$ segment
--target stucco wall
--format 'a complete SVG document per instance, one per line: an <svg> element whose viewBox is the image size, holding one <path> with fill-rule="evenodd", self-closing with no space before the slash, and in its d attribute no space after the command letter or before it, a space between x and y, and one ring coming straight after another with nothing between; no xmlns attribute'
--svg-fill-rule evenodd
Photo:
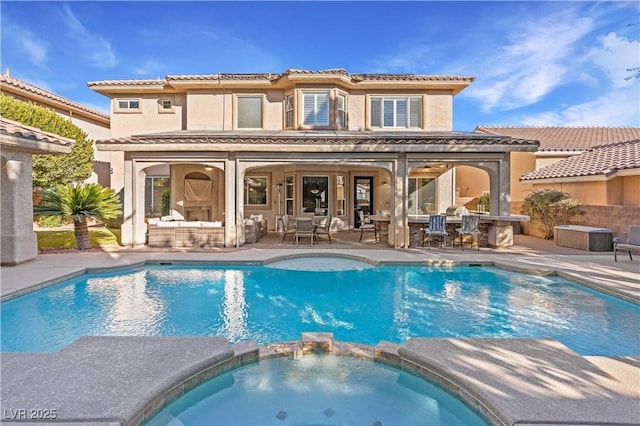
<svg viewBox="0 0 640 426"><path fill-rule="evenodd" d="M184 99L182 96L150 94L141 95L139 94L120 94L114 99L112 99L111 132L111 138L126 137L137 134L164 132L182 129L182 112L184 104ZM118 101L124 99L139 99L141 107L139 111L134 110L130 111L118 109L117 106ZM174 101L174 108L172 112L159 112L159 99L170 98Z"/></svg>
<svg viewBox="0 0 640 426"><path fill-rule="evenodd" d="M444 90L428 90L425 108L426 108L426 129L434 131L449 131L453 130L453 97L450 91Z"/></svg>
<svg viewBox="0 0 640 426"><path fill-rule="evenodd" d="M621 178L622 182L622 200L621 204L628 206L640 206L640 176L626 176Z"/></svg>
<svg viewBox="0 0 640 426"><path fill-rule="evenodd" d="M627 176L623 177L617 177L608 180L573 182L543 183L531 185L533 190L555 189L570 194L571 197L580 200L581 204L590 205L611 205L634 206L640 206L640 197L638 189L640 186L640 176Z"/></svg>
<svg viewBox="0 0 640 426"><path fill-rule="evenodd" d="M456 166L456 188L460 189L459 197L478 197L482 195L484 191L489 191L490 185L490 180L487 172L478 168L464 165L462 166Z"/></svg>
<svg viewBox="0 0 640 426"><path fill-rule="evenodd" d="M512 202L517 201L522 201L532 190L532 185L528 183L520 182L520 177L525 173L536 170L536 159L534 153L524 152L513 152L510 154L511 162L511 198Z"/></svg>

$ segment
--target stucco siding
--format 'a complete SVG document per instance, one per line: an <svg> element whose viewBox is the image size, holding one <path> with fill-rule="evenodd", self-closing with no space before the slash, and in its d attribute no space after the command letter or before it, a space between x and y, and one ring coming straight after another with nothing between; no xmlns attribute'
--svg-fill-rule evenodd
<svg viewBox="0 0 640 426"><path fill-rule="evenodd" d="M425 130L434 131L451 131L453 128L453 97L450 91L442 90L428 90L427 93L425 109L426 111L426 123L424 124Z"/></svg>
<svg viewBox="0 0 640 426"><path fill-rule="evenodd" d="M231 129L231 115L226 116L226 104L224 101L225 96L222 93L210 91L197 91L188 91L186 97L186 130L223 130L223 117L227 118L226 127L227 131ZM228 94L226 96L230 97L232 95Z"/></svg>
<svg viewBox="0 0 640 426"><path fill-rule="evenodd" d="M357 131L361 131L366 129L368 120L368 115L369 113L366 107L366 97L364 92L360 91L351 91L347 99L348 109L347 122L348 130Z"/></svg>
<svg viewBox="0 0 640 426"><path fill-rule="evenodd" d="M461 165L456 167L456 188L460 189L458 196L461 197L479 197L485 191L489 191L490 181L488 173L481 169L474 167Z"/></svg>
<svg viewBox="0 0 640 426"><path fill-rule="evenodd" d="M535 170L536 164L536 159L533 153L517 152L510 153L511 161L511 197L512 201L522 201L526 196L530 194L534 187L529 183L520 182L520 177L527 172Z"/></svg>
<svg viewBox="0 0 640 426"><path fill-rule="evenodd" d="M128 95L119 95L112 100L111 129L111 137L115 138L150 132L164 132L169 131L182 130L182 105L175 105L173 113L159 113L159 104L160 96L154 95L126 94ZM136 100L140 100L140 109L129 111L117 108L119 100Z"/></svg>
<svg viewBox="0 0 640 426"><path fill-rule="evenodd" d="M623 199L621 204L627 206L640 206L640 176L627 176L620 178L622 181L622 195Z"/></svg>

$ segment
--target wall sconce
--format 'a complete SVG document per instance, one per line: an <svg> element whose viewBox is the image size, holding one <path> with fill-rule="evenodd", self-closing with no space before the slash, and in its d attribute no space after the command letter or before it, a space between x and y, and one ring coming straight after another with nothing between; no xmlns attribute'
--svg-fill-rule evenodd
<svg viewBox="0 0 640 426"><path fill-rule="evenodd" d="M388 182L387 181L383 181L382 184L383 186L387 186L388 184Z"/></svg>
<svg viewBox="0 0 640 426"><path fill-rule="evenodd" d="M207 171L212 171L213 169L214 168L210 166L206 166L205 169Z"/></svg>

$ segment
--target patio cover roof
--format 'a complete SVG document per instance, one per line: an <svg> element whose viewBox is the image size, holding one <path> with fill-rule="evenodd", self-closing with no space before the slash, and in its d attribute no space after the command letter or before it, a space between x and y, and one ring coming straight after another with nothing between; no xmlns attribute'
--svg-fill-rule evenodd
<svg viewBox="0 0 640 426"><path fill-rule="evenodd" d="M137 135L127 137L96 141L98 149L108 151L201 151L272 152L286 147L287 152L314 152L318 151L333 152L434 152L453 151L486 152L536 151L539 145L538 141L505 136L466 132L395 132L335 131L331 130L315 131L297 131L293 130L219 131L186 130L173 132Z"/></svg>

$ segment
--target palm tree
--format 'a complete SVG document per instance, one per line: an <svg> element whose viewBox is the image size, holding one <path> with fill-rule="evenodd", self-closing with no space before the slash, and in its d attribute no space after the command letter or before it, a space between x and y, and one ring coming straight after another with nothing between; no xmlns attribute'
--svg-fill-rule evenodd
<svg viewBox="0 0 640 426"><path fill-rule="evenodd" d="M115 218L120 214L121 206L117 194L110 188L106 188L96 183L86 183L77 185L70 184L57 186L51 189L44 189L41 194L42 195L40 203L34 207L34 214L42 216L58 216L64 221L73 220L75 238L78 249L85 250L90 249L90 242L87 221L91 219L101 220Z"/></svg>

